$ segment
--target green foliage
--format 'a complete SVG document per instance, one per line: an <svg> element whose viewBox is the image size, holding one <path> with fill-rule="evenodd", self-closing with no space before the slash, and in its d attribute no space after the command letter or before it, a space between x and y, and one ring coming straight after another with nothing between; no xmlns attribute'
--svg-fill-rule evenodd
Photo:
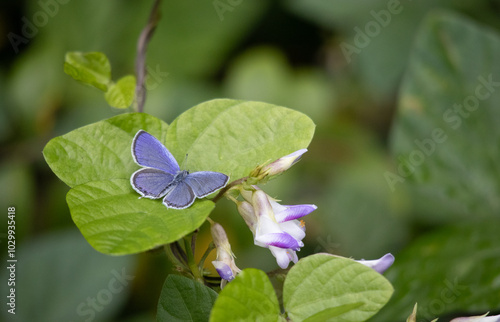
<svg viewBox="0 0 500 322"><path fill-rule="evenodd" d="M335 321L365 321L380 310L389 300L393 292L393 288L387 279L374 270L350 259L324 254L315 254L302 259L288 272L284 286L283 299L285 310L293 321L325 321L331 319Z"/></svg>
<svg viewBox="0 0 500 322"><path fill-rule="evenodd" d="M182 276L174 275L169 275L165 281L163 286L158 305L157 318L157 322L168 321L208 321L211 309L218 295L215 291L200 283L191 279Z"/></svg>
<svg viewBox="0 0 500 322"><path fill-rule="evenodd" d="M244 270L222 290L214 305L209 321L278 321L280 314L278 300L270 280L264 272L256 269L249 268Z"/></svg>
<svg viewBox="0 0 500 322"><path fill-rule="evenodd" d="M358 3L347 0L333 1L311 0L289 0L286 5L295 13L307 18L327 28L333 29L340 34L340 39L337 45L340 50L339 54L363 85L364 89L376 99L385 99L390 96L396 91L403 73L408 63L408 57L414 36L421 21L429 12L435 8L461 10L472 9L480 7L488 7L487 0L467 0L461 1L443 0L399 1L376 0L362 3Z"/></svg>
<svg viewBox="0 0 500 322"><path fill-rule="evenodd" d="M401 90L397 116L392 133L392 151L397 160L398 178L391 183L395 189L405 186L411 189L410 195L414 202L414 207L424 214L426 220L439 221L455 220L459 216L465 218L490 217L500 211L500 204L497 197L500 193L500 177L496 169L500 153L498 147L500 113L498 107L500 103L500 61L495 58L500 56L500 37L491 31L459 16L445 13L437 13L427 17L418 34Z"/></svg>
<svg viewBox="0 0 500 322"><path fill-rule="evenodd" d="M451 227L438 230L417 240L397 256L395 263L387 273L387 277L395 287L394 296L388 304L377 317L376 321L402 321L414 305L418 301L418 316L427 320L457 311L473 313L492 311L500 309L498 298L500 287L497 282L498 274L500 245L498 235L499 220L494 220L480 223L455 225Z"/></svg>
<svg viewBox="0 0 500 322"><path fill-rule="evenodd" d="M73 189L66 196L73 220L89 243L100 252L111 254L127 254L141 252L176 240L198 228L213 209L214 204L207 200L198 200L192 207L182 210L167 209L160 200L140 199L130 185L129 178L138 167L134 162L131 153L131 143L136 132L142 128L163 141L178 161L188 154L188 166L190 171L210 170L228 174L234 180L244 177L257 165L308 146L314 132L314 125L308 117L301 113L281 107L263 103L226 100L213 100L199 105L183 113L169 126L165 123L149 115L140 113L125 114L80 128L60 137L52 139L44 148L44 157L55 174Z"/></svg>
<svg viewBox="0 0 500 322"><path fill-rule="evenodd" d="M419 316L429 319L460 310L472 313L498 309L498 288L495 283L498 273L494 268L500 265L497 254L500 248L497 229L498 223L496 216L500 207L496 197L500 192L500 180L497 170L499 130L497 124L500 119L498 108L500 101L500 64L496 58L500 55L500 37L493 32L455 14L437 12L427 17L418 34L401 90L397 116L391 136L393 153L398 161L396 181L391 182L394 189L406 189L418 220L429 222L456 223L458 219L468 222L439 229L429 235L421 237L398 255L394 267L386 274L396 288L394 298L375 321L401 321L417 301L419 305Z"/></svg>
<svg viewBox="0 0 500 322"><path fill-rule="evenodd" d="M95 87L105 92L107 91L111 81L111 66L109 61L105 54L97 52L81 53L83 52L70 52L65 55L64 72L72 77L76 80Z"/></svg>
<svg viewBox="0 0 500 322"><path fill-rule="evenodd" d="M16 289L16 310L15 318L20 321L67 321L96 320L105 321L116 315L126 301L131 290L131 285L135 279L136 258L131 256L113 257L100 254L86 244L77 230L73 229L50 233L32 240L23 244L16 249L16 256L19 260L15 264L15 285L7 287L10 271L6 269L2 269L0 276L5 283L5 287L0 288L1 298L6 298L11 287ZM2 321L12 321L12 316L6 309L0 311Z"/></svg>
<svg viewBox="0 0 500 322"><path fill-rule="evenodd" d="M110 106L118 108L127 108L132 104L135 96L136 81L135 76L131 75L124 76L115 83L111 79L111 66L109 61L105 54L98 52L80 53L82 52L70 52L66 54L64 66L64 72L80 82L93 86L105 92L105 98Z"/></svg>

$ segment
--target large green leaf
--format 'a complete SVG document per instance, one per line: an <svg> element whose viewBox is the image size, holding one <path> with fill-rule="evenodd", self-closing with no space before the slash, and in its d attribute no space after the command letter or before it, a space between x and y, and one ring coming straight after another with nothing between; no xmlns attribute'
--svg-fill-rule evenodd
<svg viewBox="0 0 500 322"><path fill-rule="evenodd" d="M395 172L386 172L386 178L392 189L398 189L405 185L411 189L417 209L431 220L453 220L458 215L465 217L487 217L500 212L500 174L498 170L500 131L500 60L500 37L490 30L454 14L439 12L428 16L418 34L401 90L397 116L392 133L392 149L397 162Z"/></svg>
<svg viewBox="0 0 500 322"><path fill-rule="evenodd" d="M214 203L207 200L198 201L188 208L181 210L167 209L160 200L140 199L138 194L132 189L129 179L112 179L103 181L95 181L77 186L70 190L67 196L67 200L73 220L89 243L100 252L117 255L135 253L173 242L199 227L214 207Z"/></svg>
<svg viewBox="0 0 500 322"><path fill-rule="evenodd" d="M379 311L387 302L394 291L388 280L374 270L353 260L326 254L317 254L302 259L290 270L285 280L283 298L285 310L293 321L364 321Z"/></svg>
<svg viewBox="0 0 500 322"><path fill-rule="evenodd" d="M256 269L249 268L244 270L222 290L214 305L209 321L278 321L280 314L280 310L277 297L270 280L264 272Z"/></svg>
<svg viewBox="0 0 500 322"><path fill-rule="evenodd" d="M14 263L16 276L15 285L10 285L15 288L16 298L16 315L7 313L8 306L3 302L4 308L0 311L1 321L109 321L114 319L121 308L125 304L135 279L136 258L132 256L113 257L100 254L90 247L81 237L79 231L74 230L54 232L34 239L18 246L16 253L18 262ZM3 299L7 299L11 287L7 287L10 271L4 268L0 273L0 277L5 282L5 286L0 288L0 293ZM11 265L3 259L5 265Z"/></svg>
<svg viewBox="0 0 500 322"><path fill-rule="evenodd" d="M403 321L409 313L416 302L418 302L418 317L428 320L453 312L472 313L500 310L499 296L500 290L499 278L500 256L500 241L498 230L500 224L498 220L480 223L464 224L442 229L416 240L412 245L396 256L397 260L386 275L395 287L394 297L379 315L375 316L375 321Z"/></svg>
<svg viewBox="0 0 500 322"><path fill-rule="evenodd" d="M314 133L315 126L311 119L301 113L287 108L260 102L253 102L224 99L218 99L202 103L188 110L171 123L167 133L167 147L178 160L182 160L188 154L186 167L191 170L209 170L222 172L230 175L232 181L248 175L254 167L264 162L273 160L308 146Z"/></svg>
<svg viewBox="0 0 500 322"><path fill-rule="evenodd" d="M139 167L134 163L131 153L131 144L134 136L138 130L144 129L164 142L167 128L167 124L160 120L147 114L138 113L124 114L77 129L62 136L52 139L44 148L43 153L46 161L56 175L70 187L93 181L113 179L129 179L131 175Z"/></svg>
<svg viewBox="0 0 500 322"><path fill-rule="evenodd" d="M157 317L157 321L161 322L166 321L209 321L210 312L218 294L208 287L196 281L182 276L174 275L169 275L166 280L163 286L158 305Z"/></svg>

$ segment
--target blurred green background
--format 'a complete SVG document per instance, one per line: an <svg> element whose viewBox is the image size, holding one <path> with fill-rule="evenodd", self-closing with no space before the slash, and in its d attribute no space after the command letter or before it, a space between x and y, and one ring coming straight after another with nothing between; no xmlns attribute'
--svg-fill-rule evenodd
<svg viewBox="0 0 500 322"><path fill-rule="evenodd" d="M341 1L301 0L265 1L217 1L162 1L162 17L147 51L148 89L145 111L169 123L181 113L198 103L218 97L262 101L299 110L313 119L317 126L315 137L303 159L285 174L262 188L285 204L314 203L319 209L306 218L307 236L299 258L319 251L360 259L373 259L391 251L396 257L396 263L386 274L396 290L392 300L374 321L401 321L410 314L414 303L418 301L422 319L500 311L500 244L498 230L500 177L498 169L500 136L495 121L500 121L500 95L495 84L491 95L471 117L461 116L462 125L447 132L449 138L435 148L409 177L391 184L387 172L401 176L398 166L411 164L415 141L431 137L432 130L450 125L440 118L446 110L474 93L480 76L500 80L499 0ZM0 223L1 258L5 264L7 252L7 207L16 206L17 316L6 313L7 305L1 304L2 317L14 321L154 321L159 292L171 269L160 250L126 257L110 257L96 252L87 243L73 223L64 198L69 188L50 171L42 156L43 146L52 138L85 125L124 112L108 107L100 91L77 83L63 72L64 54L69 51L101 51L110 58L114 80L133 72L137 39L148 18L152 1L3 0L0 6L0 199L4 216ZM269 251L253 245L252 236L232 203L223 200L211 217L225 226L240 268L255 267L268 271L278 267ZM202 227L197 245L202 252L210 240L207 224ZM7 270L0 271L2 295L6 292Z"/></svg>

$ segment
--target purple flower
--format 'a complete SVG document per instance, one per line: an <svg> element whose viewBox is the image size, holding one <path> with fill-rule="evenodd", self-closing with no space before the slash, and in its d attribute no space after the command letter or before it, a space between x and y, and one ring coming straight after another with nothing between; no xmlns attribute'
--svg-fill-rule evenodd
<svg viewBox="0 0 500 322"><path fill-rule="evenodd" d="M259 246L269 248L271 252L276 259L279 266L284 269L288 267L290 261L297 262L298 260L296 253L304 245L302 240L305 236L305 227L303 222L296 219L307 215L318 208L314 205L297 205L293 206L285 205L281 205L274 199L270 197L264 192L254 185L252 191L241 189L241 193L245 201L237 201L238 209L254 236L254 243Z"/></svg>
<svg viewBox="0 0 500 322"><path fill-rule="evenodd" d="M358 262L373 269L379 273L382 274L393 264L395 259L393 255L390 253L386 254L380 258L375 260L355 260Z"/></svg>
<svg viewBox="0 0 500 322"><path fill-rule="evenodd" d="M223 280L230 281L234 279L237 274L241 271L235 264L234 257L226 234L223 228L220 224L213 222L211 228L211 232L213 240L217 250L217 257L215 261L212 261L212 263Z"/></svg>

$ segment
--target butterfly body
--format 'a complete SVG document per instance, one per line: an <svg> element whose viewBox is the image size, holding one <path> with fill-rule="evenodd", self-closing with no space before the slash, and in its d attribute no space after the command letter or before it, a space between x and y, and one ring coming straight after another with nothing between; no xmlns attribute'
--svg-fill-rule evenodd
<svg viewBox="0 0 500 322"><path fill-rule="evenodd" d="M177 162L168 149L158 140L154 136L143 130L139 130L135 136L132 143L132 155L136 163L143 167L132 174L131 179L131 186L143 197L153 199L158 199L164 197L163 202L168 208L180 209L184 209L192 205L196 198L202 198L222 188L227 184L229 177L223 173L208 171L190 172L186 170L181 170Z"/></svg>

